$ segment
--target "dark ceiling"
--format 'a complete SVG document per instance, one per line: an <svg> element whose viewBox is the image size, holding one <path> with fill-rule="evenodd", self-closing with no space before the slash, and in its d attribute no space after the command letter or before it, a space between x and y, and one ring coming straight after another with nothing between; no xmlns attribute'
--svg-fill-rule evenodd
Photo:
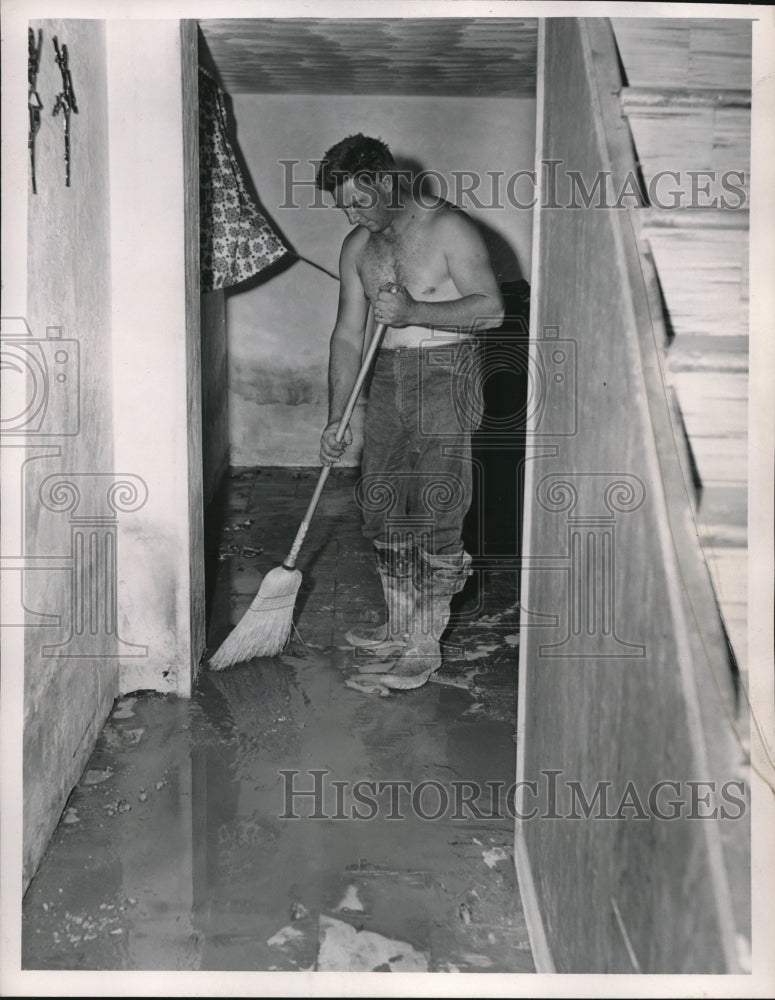
<svg viewBox="0 0 775 1000"><path fill-rule="evenodd" d="M537 25L536 19L482 18L424 18L206 19L199 22L211 59L226 91L233 94L247 93L454 96L535 96Z"/></svg>

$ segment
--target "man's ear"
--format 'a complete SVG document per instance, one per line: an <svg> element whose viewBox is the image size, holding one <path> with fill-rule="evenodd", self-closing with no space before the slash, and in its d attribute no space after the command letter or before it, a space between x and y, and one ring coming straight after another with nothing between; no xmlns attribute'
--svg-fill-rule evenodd
<svg viewBox="0 0 775 1000"><path fill-rule="evenodd" d="M380 179L379 183L387 195L391 194L394 184L394 180L393 175L389 173L384 173Z"/></svg>

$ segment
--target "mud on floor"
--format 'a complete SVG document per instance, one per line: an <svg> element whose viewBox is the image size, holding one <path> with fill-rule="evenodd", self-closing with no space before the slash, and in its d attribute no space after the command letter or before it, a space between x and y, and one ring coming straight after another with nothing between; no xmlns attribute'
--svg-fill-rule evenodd
<svg viewBox="0 0 775 1000"><path fill-rule="evenodd" d="M501 569L493 559L475 575L457 605L457 623L447 636L444 666L431 683L416 691L371 698L344 684L358 666L342 635L353 622L379 620L379 587L352 501L352 473L336 470L305 548L294 638L283 657L249 662L219 674L203 672L191 702L142 692L118 701L23 903L23 967L30 969L155 969L530 972L533 966L513 868L513 825L506 794L514 779L517 628L516 573L507 559ZM218 547L209 644L213 651L250 602L263 574L281 561L312 489L306 475L251 472L233 477Z"/></svg>

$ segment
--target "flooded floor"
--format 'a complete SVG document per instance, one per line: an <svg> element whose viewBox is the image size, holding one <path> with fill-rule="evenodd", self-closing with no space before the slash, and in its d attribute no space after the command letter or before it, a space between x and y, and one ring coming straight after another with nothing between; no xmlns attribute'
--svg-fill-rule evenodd
<svg viewBox="0 0 775 1000"><path fill-rule="evenodd" d="M382 696L348 688L358 662L342 636L354 623L381 621L381 592L368 544L361 538L351 470L334 470L299 560L303 580L296 607L296 630L284 655L255 660L220 673L203 671L191 702L140 692L118 701L24 900L23 967L29 969L263 970L532 972L534 968L514 874L509 790L515 773L517 574L513 563L492 558L478 567L457 605L441 671L421 689ZM231 476L218 530L211 532L211 616L207 649L213 651L247 608L265 573L283 560L314 485L314 474L304 470L246 470Z"/></svg>

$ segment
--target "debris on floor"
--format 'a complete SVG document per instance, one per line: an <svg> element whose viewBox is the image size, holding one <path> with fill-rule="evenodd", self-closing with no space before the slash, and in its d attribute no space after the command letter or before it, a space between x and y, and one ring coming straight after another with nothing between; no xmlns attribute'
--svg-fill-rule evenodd
<svg viewBox="0 0 775 1000"><path fill-rule="evenodd" d="M320 971L339 971L362 972L376 971L395 972L429 972L428 957L407 942L392 939L370 931L357 931L348 923L328 917L321 916L321 938L316 969Z"/></svg>
<svg viewBox="0 0 775 1000"><path fill-rule="evenodd" d="M474 574L455 611L441 670L418 690L363 697L369 682L343 635L354 623L379 621L381 592L354 500L354 470L335 469L307 538L292 639L281 657L251 660L221 673L203 672L190 702L142 691L118 700L24 900L22 966L28 969L530 972L534 970L511 854L514 817L484 801L478 814L457 800L457 790L501 782L504 791L513 783L518 608L514 562ZM305 470L240 470L231 482L240 492L224 519L229 528L212 548L216 575L207 647L212 652L244 613L263 574L281 563L309 499L310 479Z"/></svg>

